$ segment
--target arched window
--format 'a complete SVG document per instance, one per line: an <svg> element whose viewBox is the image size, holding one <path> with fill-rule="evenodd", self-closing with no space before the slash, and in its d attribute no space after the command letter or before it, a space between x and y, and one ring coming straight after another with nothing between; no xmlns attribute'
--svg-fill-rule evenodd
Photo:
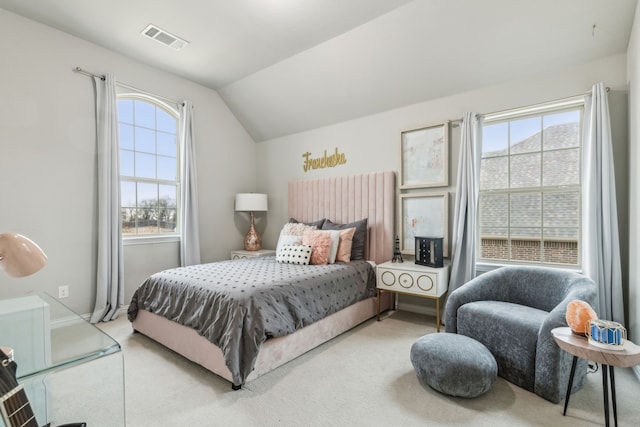
<svg viewBox="0 0 640 427"><path fill-rule="evenodd" d="M118 109L120 160L121 208L122 237L177 234L179 184L179 165L178 160L179 150L177 137L178 127L178 113L167 105L150 97L136 94L124 94L118 96Z"/></svg>

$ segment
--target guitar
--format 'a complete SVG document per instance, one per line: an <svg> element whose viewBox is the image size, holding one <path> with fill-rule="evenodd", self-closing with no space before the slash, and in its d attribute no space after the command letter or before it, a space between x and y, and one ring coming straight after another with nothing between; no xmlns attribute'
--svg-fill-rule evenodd
<svg viewBox="0 0 640 427"><path fill-rule="evenodd" d="M0 349L0 412L7 427L39 427L23 386L17 383L16 374L17 364L13 361ZM61 425L60 427L86 427L86 422ZM49 423L44 427L50 427Z"/></svg>
<svg viewBox="0 0 640 427"><path fill-rule="evenodd" d="M0 349L0 410L5 424L10 427L39 427L34 414L27 397L23 386L18 384L16 378L16 374L17 364L13 361Z"/></svg>

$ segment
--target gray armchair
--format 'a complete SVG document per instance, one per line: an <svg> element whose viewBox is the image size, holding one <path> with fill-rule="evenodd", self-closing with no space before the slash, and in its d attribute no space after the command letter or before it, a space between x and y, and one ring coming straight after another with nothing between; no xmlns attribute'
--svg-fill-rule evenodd
<svg viewBox="0 0 640 427"><path fill-rule="evenodd" d="M565 318L567 304L574 299L583 300L593 305L597 294L596 284L590 279L580 274L560 269L537 267L514 266L500 268L483 274L468 282L450 294L445 307L445 331L475 338L489 349L497 361L499 376L554 403L558 403L566 393L572 358L558 347L550 333L553 328L567 326ZM576 368L572 391L580 389L586 377L587 361L580 359Z"/></svg>

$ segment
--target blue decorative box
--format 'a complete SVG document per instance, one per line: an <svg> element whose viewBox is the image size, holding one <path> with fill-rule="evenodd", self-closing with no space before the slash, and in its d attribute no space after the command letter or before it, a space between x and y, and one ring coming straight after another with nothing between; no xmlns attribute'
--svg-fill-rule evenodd
<svg viewBox="0 0 640 427"><path fill-rule="evenodd" d="M620 323L604 320L596 319L588 321L587 328L588 341L592 345L611 350L620 350L623 348L626 337L626 330Z"/></svg>

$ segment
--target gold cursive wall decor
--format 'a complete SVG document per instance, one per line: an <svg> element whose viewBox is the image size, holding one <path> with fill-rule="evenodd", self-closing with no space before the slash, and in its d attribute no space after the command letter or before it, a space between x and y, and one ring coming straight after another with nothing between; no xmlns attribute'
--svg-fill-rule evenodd
<svg viewBox="0 0 640 427"><path fill-rule="evenodd" d="M329 155L328 156L327 151L325 148L323 157L311 158L311 153L307 152L302 155L304 159L303 169L305 173L306 172L312 169L316 169L330 167L334 167L340 165L346 164L347 160L345 154L339 152L337 146L334 153Z"/></svg>

